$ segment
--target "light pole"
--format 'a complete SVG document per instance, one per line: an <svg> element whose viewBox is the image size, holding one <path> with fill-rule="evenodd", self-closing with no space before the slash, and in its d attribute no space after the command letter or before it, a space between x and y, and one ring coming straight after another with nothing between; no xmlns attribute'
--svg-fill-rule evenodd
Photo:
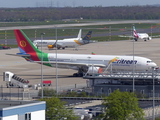
<svg viewBox="0 0 160 120"><path fill-rule="evenodd" d="M35 31L35 39L36 41L37 30L36 28Z"/></svg>
<svg viewBox="0 0 160 120"><path fill-rule="evenodd" d="M152 37L152 28L153 28L151 24L151 39Z"/></svg>
<svg viewBox="0 0 160 120"><path fill-rule="evenodd" d="M58 69L57 58L57 27L55 25L55 31L56 43L56 93L58 97L58 71L57 67Z"/></svg>
<svg viewBox="0 0 160 120"><path fill-rule="evenodd" d="M154 83L155 85L154 78L154 68L152 68L152 73L153 85L153 109L152 116L152 120L155 120L155 87Z"/></svg>
<svg viewBox="0 0 160 120"><path fill-rule="evenodd" d="M92 57L88 56L87 59L88 57L88 71L86 72L90 73L90 58ZM93 71L93 66L92 68L92 73Z"/></svg>
<svg viewBox="0 0 160 120"><path fill-rule="evenodd" d="M134 76L135 72L135 68L134 55L134 41L136 40L133 39L133 93L135 90L135 80ZM132 31L131 29L132 33L133 38L134 37L133 31L134 33L133 28L134 24L132 27Z"/></svg>
<svg viewBox="0 0 160 120"><path fill-rule="evenodd" d="M109 41L111 41L111 25L109 28Z"/></svg>
<svg viewBox="0 0 160 120"><path fill-rule="evenodd" d="M45 35L45 33L41 33L40 36L41 34L41 98L43 98L43 59L42 46L43 35Z"/></svg>
<svg viewBox="0 0 160 120"><path fill-rule="evenodd" d="M7 31L5 29L5 44L7 47Z"/></svg>

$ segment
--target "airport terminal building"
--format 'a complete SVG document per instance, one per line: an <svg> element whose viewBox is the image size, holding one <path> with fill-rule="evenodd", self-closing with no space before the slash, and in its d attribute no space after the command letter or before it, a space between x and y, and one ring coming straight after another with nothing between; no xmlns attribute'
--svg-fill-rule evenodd
<svg viewBox="0 0 160 120"><path fill-rule="evenodd" d="M7 101L2 100L1 102L0 100L0 120L45 120L45 108L46 104L45 101L11 101L7 100Z"/></svg>
<svg viewBox="0 0 160 120"><path fill-rule="evenodd" d="M108 96L110 93L117 89L118 89L121 91L133 92L133 87L134 87L134 91L144 96L145 97L149 98L153 96L153 88L155 89L154 94L155 92L155 97L160 97L160 71L156 72L157 71L152 72L135 72L134 74L131 72L117 72L110 74L103 74L105 73L99 74L87 75L82 78L87 79L87 86L92 88L92 93L93 93L98 96L103 94L104 95ZM134 79L134 82L133 81ZM134 83L134 86L133 85Z"/></svg>

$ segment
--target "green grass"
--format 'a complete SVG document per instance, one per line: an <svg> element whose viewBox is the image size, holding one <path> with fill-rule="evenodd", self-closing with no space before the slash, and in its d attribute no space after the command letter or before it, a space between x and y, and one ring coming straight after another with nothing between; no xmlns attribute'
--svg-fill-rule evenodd
<svg viewBox="0 0 160 120"><path fill-rule="evenodd" d="M12 48L17 48L19 46L17 45L6 45Z"/></svg>
<svg viewBox="0 0 160 120"><path fill-rule="evenodd" d="M7 46L13 48L17 48L19 46L17 45L8 45L0 44L0 46Z"/></svg>
<svg viewBox="0 0 160 120"><path fill-rule="evenodd" d="M131 31L132 27L132 24L113 24L111 25L101 25L85 26L73 27L61 28L57 28L57 36L64 36L64 38L72 35L77 36L79 29L82 29L82 34L83 32L82 38L88 31L92 30L94 32L91 34L100 34L98 33L104 34L104 36L96 37L92 37L91 40L104 41L108 41L123 40L127 40L130 38L126 38L115 36L105 36L106 33L115 32L113 31L118 31L120 32L121 30L126 31ZM73 19L73 20L65 22L66 21L51 21L45 22L47 21L41 22L8 22L2 23L1 22L0 27L7 26L5 27L14 26L18 26L35 25L47 25L60 24L71 23L75 23L79 22L81 23L87 21L92 21L90 20L82 20L78 21ZM35 37L35 34L37 39L39 38L40 40L41 35L39 35L43 32L46 33L43 37L45 40L45 37L49 37L52 39L56 39L56 29L52 28L54 29L36 29L38 30L32 29L27 29L23 30L29 38L32 38L32 41ZM6 39L14 39L15 37L12 30L7 30L9 31L0 31L0 40L2 41ZM142 29L149 28L152 26L160 27L159 26L159 24L149 24L143 23L145 24L138 23L140 24L135 24L136 28L138 29ZM152 33L152 36L159 35L159 33ZM96 21L100 21L100 20L94 20ZM150 35L151 35L151 33L147 33ZM102 20L101 21L105 21L106 20Z"/></svg>
<svg viewBox="0 0 160 120"><path fill-rule="evenodd" d="M0 26L0 27L4 27L19 26L25 26L40 25L47 25L62 24L68 24L79 23L83 23L84 21L77 20L79 21L75 20L66 21L64 20L57 20L55 21L45 21L41 22L35 21L27 22L0 22L1 23Z"/></svg>

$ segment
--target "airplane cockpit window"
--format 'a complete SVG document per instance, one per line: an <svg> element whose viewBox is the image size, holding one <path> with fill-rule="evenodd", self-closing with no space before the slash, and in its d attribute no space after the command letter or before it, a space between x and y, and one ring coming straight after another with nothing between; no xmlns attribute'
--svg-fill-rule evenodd
<svg viewBox="0 0 160 120"><path fill-rule="evenodd" d="M152 63L154 61L147 61L147 63Z"/></svg>

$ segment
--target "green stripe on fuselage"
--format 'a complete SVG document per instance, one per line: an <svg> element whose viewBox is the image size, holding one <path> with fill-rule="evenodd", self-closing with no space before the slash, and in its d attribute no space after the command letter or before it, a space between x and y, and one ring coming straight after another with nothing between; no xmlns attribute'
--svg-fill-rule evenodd
<svg viewBox="0 0 160 120"><path fill-rule="evenodd" d="M37 53L37 55L39 59L39 60L48 61L49 61L48 58L48 53L42 53L44 52L40 53ZM44 63L42 64L50 67L52 66L48 63ZM43 60L41 56L41 54L43 56Z"/></svg>

